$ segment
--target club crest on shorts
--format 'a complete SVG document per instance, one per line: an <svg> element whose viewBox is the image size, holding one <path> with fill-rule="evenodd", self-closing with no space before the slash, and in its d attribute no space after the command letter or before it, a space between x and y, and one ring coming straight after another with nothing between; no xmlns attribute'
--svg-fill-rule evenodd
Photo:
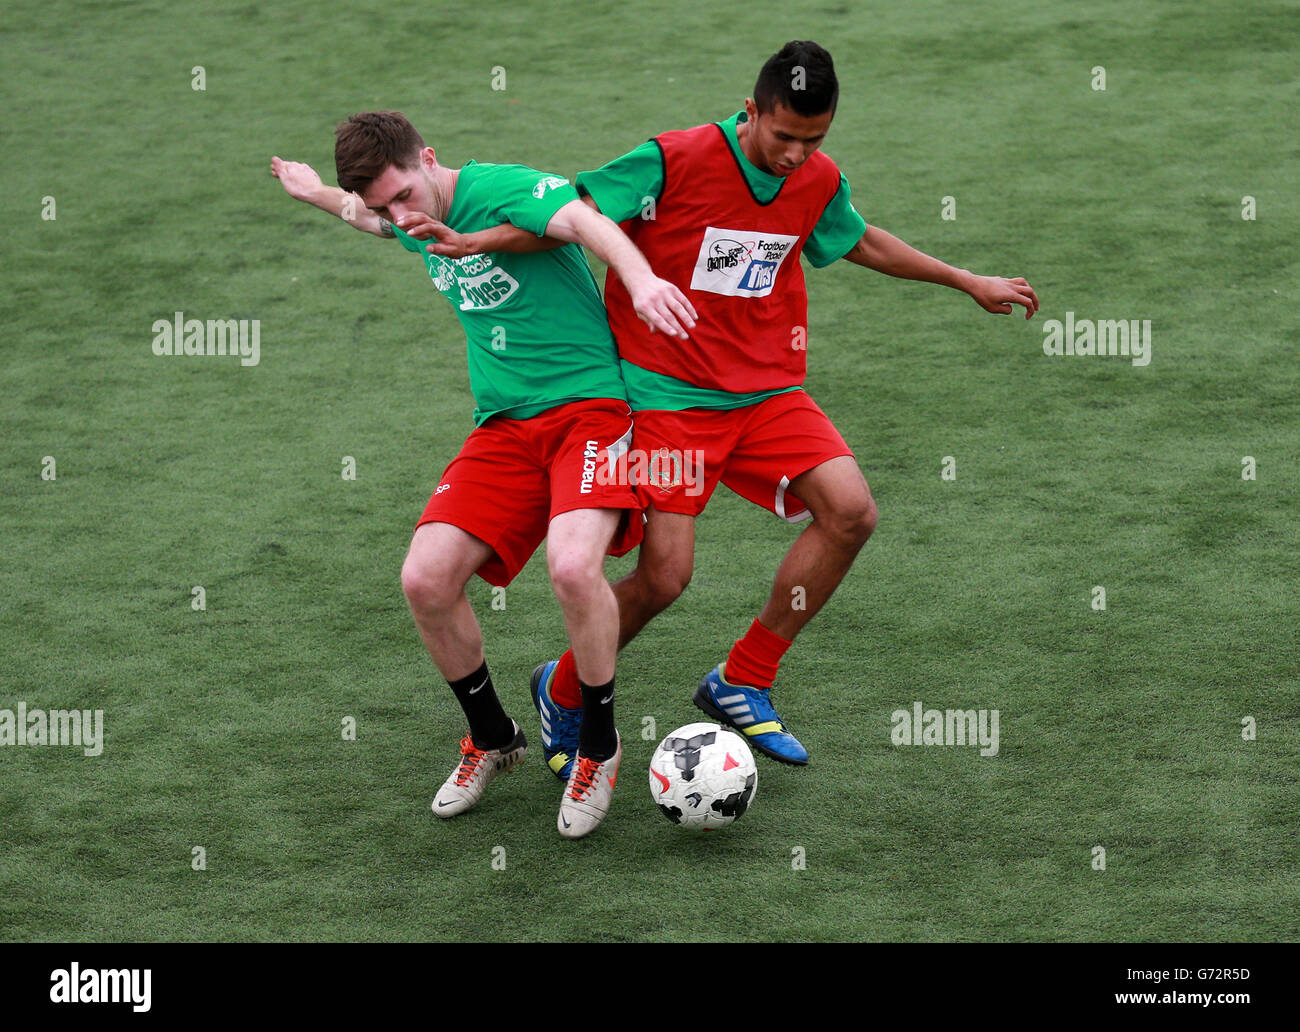
<svg viewBox="0 0 1300 1032"><path fill-rule="evenodd" d="M664 447L649 453L646 474L649 484L666 493L681 485L683 481L683 467L681 454Z"/></svg>

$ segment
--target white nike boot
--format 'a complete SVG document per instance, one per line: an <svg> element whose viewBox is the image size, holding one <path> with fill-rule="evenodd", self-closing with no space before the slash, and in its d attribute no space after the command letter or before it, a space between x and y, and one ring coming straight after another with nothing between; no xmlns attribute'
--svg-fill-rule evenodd
<svg viewBox="0 0 1300 1032"><path fill-rule="evenodd" d="M456 768L440 788L431 805L433 812L441 818L450 818L465 812L477 805L490 782L499 774L508 772L523 762L526 752L527 744L525 736L516 723L512 722L515 734L510 743L498 749L484 750L476 748L468 731L460 743L462 757Z"/></svg>
<svg viewBox="0 0 1300 1032"><path fill-rule="evenodd" d="M606 761L598 762L578 753L560 807L556 828L562 837L574 839L587 835L601 823L609 809L622 755L621 741L616 732L617 746L615 754Z"/></svg>

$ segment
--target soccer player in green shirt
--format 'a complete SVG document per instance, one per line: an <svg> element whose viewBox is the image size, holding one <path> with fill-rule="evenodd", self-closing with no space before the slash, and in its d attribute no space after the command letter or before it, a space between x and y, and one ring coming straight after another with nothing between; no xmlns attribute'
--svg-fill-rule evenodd
<svg viewBox="0 0 1300 1032"><path fill-rule="evenodd" d="M560 835L574 839L592 832L607 813L622 753L612 709L618 628L617 602L603 574L603 556L628 552L640 540L643 522L634 489L603 473L630 448L631 420L614 345L600 296L579 244L585 244L623 278L640 316L659 333L685 337L695 314L680 290L659 278L615 224L583 203L566 179L520 166L470 163L459 169L442 166L409 121L396 112L367 112L350 117L336 131L335 162L339 188L326 187L308 165L272 158L272 171L290 195L347 220L357 229L393 239L420 257L436 289L451 302L466 334L475 428L440 480L416 528L402 572L402 585L425 646L464 710L470 729L461 742L461 758L431 803L435 815L449 818L476 806L491 779L522 761L527 741L496 695L484 657L481 631L463 588L475 572L493 585L508 585L545 538L550 579L562 609L581 681L583 731L556 821ZM569 242L556 250L501 255L472 247L475 231L504 222ZM455 260L429 253L418 240L453 230L471 245Z"/></svg>

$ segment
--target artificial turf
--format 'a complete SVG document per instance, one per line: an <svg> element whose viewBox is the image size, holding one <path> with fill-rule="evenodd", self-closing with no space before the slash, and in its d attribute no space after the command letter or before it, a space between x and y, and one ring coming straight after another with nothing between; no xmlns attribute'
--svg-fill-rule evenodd
<svg viewBox="0 0 1300 1032"><path fill-rule="evenodd" d="M17 2L0 28L4 70L0 412L0 706L103 710L104 749L0 747L0 940L1294 940L1300 937L1300 693L1297 680L1300 347L1294 2L846 5L792 0L768 16L743 3L595 4L579 19L518 2L394 11L392 5ZM267 170L271 154L311 163L332 182L332 126L356 109L402 109L447 162L516 161L572 177L665 130L726 118L740 107L763 60L790 37L820 40L836 57L842 99L825 149L848 175L862 216L928 252L978 272L1028 277L1043 303L1034 321L988 315L960 294L843 264L810 273L809 390L852 444L880 508L880 526L839 592L791 650L776 691L781 713L814 754L806 770L761 763L753 809L715 836L685 836L652 807L644 773L657 738L699 716L688 696L759 610L793 529L721 489L699 522L696 575L688 591L620 657L618 709L627 754L610 818L589 840L562 842L554 830L560 787L536 754L463 819L436 821L428 801L454 760L462 719L411 626L397 575L415 518L471 424L460 327L413 257L289 199ZM494 607L486 584L471 586L502 699L538 745L528 672L564 649L561 617L536 559ZM259 320L260 362L153 354L154 322L185 317ZM1045 355L1043 322L1076 319L1151 320L1151 361ZM923 706L999 711L1000 749L894 745L890 715Z"/></svg>

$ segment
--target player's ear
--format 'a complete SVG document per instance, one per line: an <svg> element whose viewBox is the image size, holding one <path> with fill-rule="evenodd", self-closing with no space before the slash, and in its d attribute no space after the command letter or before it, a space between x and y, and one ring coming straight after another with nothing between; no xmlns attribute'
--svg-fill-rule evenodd
<svg viewBox="0 0 1300 1032"><path fill-rule="evenodd" d="M421 167L427 171L431 172L437 167L436 154L432 147L426 146L420 152L420 159Z"/></svg>
<svg viewBox="0 0 1300 1032"><path fill-rule="evenodd" d="M752 123L757 116L758 110L752 97L746 98L744 106L747 118Z"/></svg>

